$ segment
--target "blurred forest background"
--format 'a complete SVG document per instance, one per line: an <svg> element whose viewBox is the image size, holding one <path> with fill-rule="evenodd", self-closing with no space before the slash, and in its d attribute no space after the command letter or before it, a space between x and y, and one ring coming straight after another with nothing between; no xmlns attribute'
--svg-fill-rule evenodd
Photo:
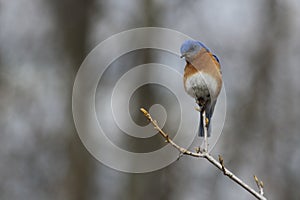
<svg viewBox="0 0 300 200"><path fill-rule="evenodd" d="M105 166L91 156L80 141L74 126L71 107L72 89L77 70L85 57L98 43L119 32L138 27L155 26L177 30L205 43L217 54L221 62L227 95L227 115L222 136L212 153L213 155L222 154L228 167L247 183L256 189L253 179L253 173L264 181L266 196L272 200L290 199L300 199L300 144L299 129L300 109L299 105L300 95L300 2L296 0L256 0L250 1L228 0L224 1L192 0L183 1L177 0L160 1L156 0L113 0L109 1L93 0L80 1L64 0L0 0L0 159L0 199L29 199L33 200L68 199L76 200L89 199L191 199L253 199L253 197L218 171L206 161L185 157L165 168L154 172L143 174L128 174L116 171ZM150 54L144 53L144 62L148 63Z"/></svg>

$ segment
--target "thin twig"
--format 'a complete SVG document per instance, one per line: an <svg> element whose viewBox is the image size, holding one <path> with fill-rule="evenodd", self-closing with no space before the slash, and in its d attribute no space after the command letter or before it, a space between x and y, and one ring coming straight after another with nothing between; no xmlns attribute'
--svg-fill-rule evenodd
<svg viewBox="0 0 300 200"><path fill-rule="evenodd" d="M256 183L259 190L259 193L262 195L264 195L264 191L263 188L264 186L262 181L258 179L256 175L254 175L254 179Z"/></svg>
<svg viewBox="0 0 300 200"><path fill-rule="evenodd" d="M176 144L173 140L169 138L168 134L163 131L159 126L157 122L152 118L148 111L143 108L140 108L141 112L145 115L152 124L154 127L166 141L168 143L169 143L175 148L182 154L188 155L190 156L204 158L207 160L216 167L223 172L223 174L231 179L250 193L258 199L261 200L268 200L263 195L263 182L257 179L257 184L259 188L259 192L258 192L253 189L248 185L245 183L224 166L224 162L223 158L219 155L219 162L212 156L207 152L209 151L201 150L200 148L196 149L196 152L193 152L186 149ZM206 129L206 125L205 127L206 122L204 121L203 121L205 129Z"/></svg>
<svg viewBox="0 0 300 200"><path fill-rule="evenodd" d="M221 163L223 174L226 175L226 169L225 171L224 161L222 157L221 156L221 155L218 156L219 160L220 165Z"/></svg>

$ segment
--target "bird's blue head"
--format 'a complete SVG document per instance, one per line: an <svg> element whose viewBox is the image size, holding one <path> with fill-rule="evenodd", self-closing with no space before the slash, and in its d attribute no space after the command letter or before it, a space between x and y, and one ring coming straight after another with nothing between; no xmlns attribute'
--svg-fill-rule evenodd
<svg viewBox="0 0 300 200"><path fill-rule="evenodd" d="M180 49L181 55L181 57L186 57L184 58L188 61L191 61L197 54L202 48L206 49L208 52L209 50L205 45L198 41L192 40L186 40L182 45Z"/></svg>

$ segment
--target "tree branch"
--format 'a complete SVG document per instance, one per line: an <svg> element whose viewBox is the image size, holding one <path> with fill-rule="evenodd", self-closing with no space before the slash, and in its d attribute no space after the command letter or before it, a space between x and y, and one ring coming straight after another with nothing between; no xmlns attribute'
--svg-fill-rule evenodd
<svg viewBox="0 0 300 200"><path fill-rule="evenodd" d="M245 183L224 166L224 162L223 158L219 155L219 161L218 161L212 156L208 153L207 148L207 142L204 146L204 149L198 148L195 152L189 151L189 150L178 145L171 139L169 138L168 134L163 131L159 126L156 120L154 120L151 116L148 111L143 108L140 108L141 112L145 115L155 128L166 141L166 142L170 144L175 148L182 154L188 155L190 156L203 158L207 160L217 168L222 171L224 175L228 177L242 187L247 191L260 200L268 200L262 195L264 194L263 189L263 182L259 180L255 175L254 177L255 181L259 189L259 193L253 189L248 185ZM207 135L207 130L205 116L205 111L204 114L204 117L203 124Z"/></svg>

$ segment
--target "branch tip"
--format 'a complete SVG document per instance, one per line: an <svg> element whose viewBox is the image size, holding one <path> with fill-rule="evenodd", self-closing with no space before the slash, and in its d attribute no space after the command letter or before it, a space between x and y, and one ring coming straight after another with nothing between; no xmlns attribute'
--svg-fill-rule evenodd
<svg viewBox="0 0 300 200"><path fill-rule="evenodd" d="M224 165L224 161L221 155L218 155L219 161L220 165L221 163L222 170L224 174L225 176L226 174L226 170Z"/></svg>
<svg viewBox="0 0 300 200"><path fill-rule="evenodd" d="M254 179L257 184L259 184L259 181L256 175L254 175Z"/></svg>
<svg viewBox="0 0 300 200"><path fill-rule="evenodd" d="M263 181L260 181L260 185L263 189L264 185Z"/></svg>
<svg viewBox="0 0 300 200"><path fill-rule="evenodd" d="M218 158L221 165L223 163L223 159L220 154L219 156L218 154Z"/></svg>
<svg viewBox="0 0 300 200"><path fill-rule="evenodd" d="M254 179L256 183L259 190L259 192L262 196L264 193L263 189L264 187L263 181L259 180L257 176L255 175L254 174Z"/></svg>
<svg viewBox="0 0 300 200"><path fill-rule="evenodd" d="M149 114L147 110L143 108L140 108L140 110L147 118L149 115Z"/></svg>
<svg viewBox="0 0 300 200"><path fill-rule="evenodd" d="M263 181L259 180L257 176L255 175L254 174L254 179L258 187L259 187L263 188L264 184L263 185Z"/></svg>

